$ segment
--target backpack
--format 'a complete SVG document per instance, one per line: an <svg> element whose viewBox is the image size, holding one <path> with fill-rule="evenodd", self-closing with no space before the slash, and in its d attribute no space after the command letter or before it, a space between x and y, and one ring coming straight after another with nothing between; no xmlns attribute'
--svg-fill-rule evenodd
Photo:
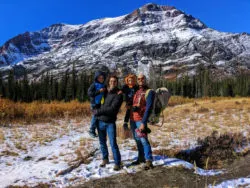
<svg viewBox="0 0 250 188"><path fill-rule="evenodd" d="M150 125L155 125L162 126L164 122L164 117L163 112L166 107L167 107L169 100L171 96L171 95L167 88L163 87L155 90L155 96L152 109L150 113L148 121ZM148 89L146 92L145 98L147 98L148 95L150 90L152 90L153 89ZM161 113L163 118L161 124L162 125L159 125Z"/></svg>

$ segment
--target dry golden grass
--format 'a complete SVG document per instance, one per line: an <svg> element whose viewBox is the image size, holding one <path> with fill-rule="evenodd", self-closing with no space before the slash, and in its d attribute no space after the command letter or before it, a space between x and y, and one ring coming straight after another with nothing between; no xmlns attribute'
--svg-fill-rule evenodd
<svg viewBox="0 0 250 188"><path fill-rule="evenodd" d="M180 140L184 143L188 140L195 140L199 137L204 137L216 130L222 133L227 132L238 132L244 130L249 132L250 116L250 98L221 98L217 97L197 99L191 99L173 96L170 100L170 105L164 113L165 115L165 123L162 128L156 127L150 127L152 130L152 141L158 145L166 146L174 139ZM27 127L31 133L30 135L29 142L39 142L42 144L54 140L56 134L63 135L71 129L80 127L85 123L81 122L83 119L90 121L89 103L81 103L74 101L67 103L54 101L50 103L37 102L29 103L15 103L8 100L0 99L0 122L13 121L45 121L50 120L50 124L42 124L36 127L32 126L27 126ZM125 110L124 103L118 116L117 127L117 135L119 139L124 140L132 137L131 131L124 132L122 125L126 109ZM22 141L27 140L22 134L14 129L12 129L15 139ZM63 124L58 123L56 120L62 118L66 119ZM0 143L4 138L4 133L0 130ZM75 127L69 126L72 119L75 119ZM43 134L49 131L52 134ZM190 143L186 143L187 147Z"/></svg>
<svg viewBox="0 0 250 188"><path fill-rule="evenodd" d="M172 106L183 104L190 103L195 101L195 99L191 98L186 98L179 96L172 96L169 101L169 104L167 105Z"/></svg>
<svg viewBox="0 0 250 188"><path fill-rule="evenodd" d="M1 156L19 156L19 154L15 152L7 150L5 150L1 152L0 155Z"/></svg>
<svg viewBox="0 0 250 188"><path fill-rule="evenodd" d="M250 98L222 98L215 97L209 98L197 99L191 102L174 106L171 106L166 109L164 113L165 117L164 125L160 128L151 126L152 132L151 137L153 142L160 140L162 146L169 142L169 140L178 140L184 145L186 144L188 149L189 142L193 140L194 141L199 138L203 138L209 135L214 131L217 131L222 134L228 132L236 133L241 132L248 132L250 135L250 115L249 111L250 105ZM178 146L178 142L176 145Z"/></svg>
<svg viewBox="0 0 250 188"><path fill-rule="evenodd" d="M204 107L200 107L197 111L199 113L204 113L209 112L209 109Z"/></svg>
<svg viewBox="0 0 250 188"><path fill-rule="evenodd" d="M130 129L128 130L124 130L123 125L120 123L118 123L117 126L117 132L116 130L117 134L117 138L118 137L122 139L124 139L133 138L133 137L132 133Z"/></svg>
<svg viewBox="0 0 250 188"><path fill-rule="evenodd" d="M81 103L77 101L72 101L68 103L62 102L54 101L50 103L45 102L41 102L35 101L37 102L27 103L15 102L5 99L1 99L0 97L0 124L7 124L14 121L24 121L28 122L35 121L42 121L55 118L70 118L79 116L84 117L90 116L90 108L89 103L85 102L86 103Z"/></svg>
<svg viewBox="0 0 250 188"><path fill-rule="evenodd" d="M5 138L4 132L0 127L0 144L4 142Z"/></svg>
<svg viewBox="0 0 250 188"><path fill-rule="evenodd" d="M51 120L55 118L66 118L87 117L91 117L90 108L89 102L81 103L77 101L72 101L67 103L63 102L55 101L49 103L47 102L41 102L37 101L30 103L13 102L13 101L6 99L0 99L0 124L7 124L14 122L43 122ZM183 105L189 103L195 105L193 106L198 106L202 103L210 101L212 104L222 100L227 100L225 99L232 100L229 98L218 98L220 97L206 98L198 99L186 98L178 96L172 96L169 102L169 106ZM236 98L235 102L239 107L248 103L249 103L247 99ZM124 115L126 110L124 103L120 111L120 114ZM184 113L188 112L184 110Z"/></svg>
<svg viewBox="0 0 250 188"><path fill-rule="evenodd" d="M68 103L56 101L50 102L51 103L37 101L30 103L14 102L10 100L0 98L0 124L8 124L12 122L16 122L23 121L30 123L31 122L42 122L47 121L54 118L63 118L88 117L91 115L90 110L90 105L88 102L82 103L75 101L68 102ZM185 98L176 96L172 96L168 105L172 106L176 106L174 105L189 103L194 101L194 99ZM126 108L124 103L120 111L121 114L125 114Z"/></svg>

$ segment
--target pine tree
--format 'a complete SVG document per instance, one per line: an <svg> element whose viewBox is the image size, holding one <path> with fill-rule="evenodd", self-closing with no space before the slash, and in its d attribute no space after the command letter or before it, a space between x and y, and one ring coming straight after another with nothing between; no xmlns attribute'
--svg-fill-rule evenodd
<svg viewBox="0 0 250 188"><path fill-rule="evenodd" d="M10 100L14 100L15 96L15 88L14 90L15 86L15 83L14 74L13 70L10 70L8 76L8 85L7 89L8 87L7 92L8 90L7 95L7 96Z"/></svg>
<svg viewBox="0 0 250 188"><path fill-rule="evenodd" d="M20 101L22 96L21 92L22 92L21 90L21 86L20 81L19 83L16 79L15 84L14 88L15 87L14 89L16 91L14 92L15 94L14 100L15 102Z"/></svg>
<svg viewBox="0 0 250 188"><path fill-rule="evenodd" d="M77 76L75 68L75 62L73 62L72 77L72 98L75 99L76 98L77 86Z"/></svg>
<svg viewBox="0 0 250 188"><path fill-rule="evenodd" d="M80 74L80 78L78 79L77 90L77 97L78 101L83 102L85 99L85 92L84 94L85 84L84 86L85 82L85 75L83 72Z"/></svg>
<svg viewBox="0 0 250 188"><path fill-rule="evenodd" d="M30 87L28 80L27 73L25 70L24 76L22 82L22 90L21 88L22 92L22 98L24 102L31 102L31 98Z"/></svg>
<svg viewBox="0 0 250 188"><path fill-rule="evenodd" d="M65 98L65 102L68 102L72 100L73 98L73 93L72 82L70 78L70 76L66 85L66 91Z"/></svg>
<svg viewBox="0 0 250 188"><path fill-rule="evenodd" d="M50 82L51 88L51 100L57 100L58 98L57 99L58 95L58 84L57 80L54 79L52 75L51 76L50 80L51 84Z"/></svg>
<svg viewBox="0 0 250 188"><path fill-rule="evenodd" d="M31 101L35 100L39 100L38 99L37 93L39 92L38 88L37 90L35 85L37 85L32 81L30 85L31 100Z"/></svg>
<svg viewBox="0 0 250 188"><path fill-rule="evenodd" d="M4 89L4 82L2 77L2 73L0 71L0 97L3 97Z"/></svg>
<svg viewBox="0 0 250 188"><path fill-rule="evenodd" d="M196 78L194 75L192 78L192 86L191 93L191 97L196 97Z"/></svg>

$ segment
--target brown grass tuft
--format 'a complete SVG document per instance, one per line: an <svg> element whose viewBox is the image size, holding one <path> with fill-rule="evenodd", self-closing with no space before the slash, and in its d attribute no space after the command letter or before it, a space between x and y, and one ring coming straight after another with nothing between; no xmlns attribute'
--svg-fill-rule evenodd
<svg viewBox="0 0 250 188"><path fill-rule="evenodd" d="M183 111L183 113L190 113L190 109L185 108Z"/></svg>
<svg viewBox="0 0 250 188"><path fill-rule="evenodd" d="M194 107L199 106L199 104L195 101L193 105Z"/></svg>
<svg viewBox="0 0 250 188"><path fill-rule="evenodd" d="M216 100L211 100L211 103L216 103Z"/></svg>
<svg viewBox="0 0 250 188"><path fill-rule="evenodd" d="M235 101L236 106L237 105L238 105L242 104L238 101Z"/></svg>
<svg viewBox="0 0 250 188"><path fill-rule="evenodd" d="M197 112L200 113L204 113L209 112L209 109L204 107L202 107L198 109Z"/></svg>
<svg viewBox="0 0 250 188"><path fill-rule="evenodd" d="M19 156L19 154L15 152L7 150L6 150L2 151L2 153L0 155L1 156Z"/></svg>
<svg viewBox="0 0 250 188"><path fill-rule="evenodd" d="M155 150L153 151L154 155L158 155L171 157L175 157L179 151L175 149L161 149L159 150Z"/></svg>
<svg viewBox="0 0 250 188"><path fill-rule="evenodd" d="M4 142L5 138L5 136L3 131L0 127L0 144Z"/></svg>

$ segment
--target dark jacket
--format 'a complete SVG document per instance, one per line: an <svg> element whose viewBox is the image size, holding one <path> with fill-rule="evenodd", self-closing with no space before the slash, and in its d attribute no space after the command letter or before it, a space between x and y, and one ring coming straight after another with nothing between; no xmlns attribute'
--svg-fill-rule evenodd
<svg viewBox="0 0 250 188"><path fill-rule="evenodd" d="M90 103L93 105L95 105L95 97L101 94L100 93L98 90L96 90L95 84L98 83L98 79L97 81L98 76L103 75L104 79L105 82L106 77L105 73L101 72L102 71L97 71L95 74L94 79L95 79L94 83L92 83L88 89L88 95L90 98ZM98 105L100 105L99 103ZM106 89L106 86L105 87Z"/></svg>
<svg viewBox="0 0 250 188"><path fill-rule="evenodd" d="M138 86L136 84L133 88L129 88L129 86L125 84L122 88L122 92L124 93L125 97L126 105L131 106L133 105L133 97L137 90L138 90Z"/></svg>
<svg viewBox="0 0 250 188"><path fill-rule="evenodd" d="M113 123L116 121L119 110L123 101L122 93L118 95L119 88L114 88L113 90L109 91L105 94L105 101L103 105L98 109L97 110L95 116L96 114L97 119L107 123Z"/></svg>

